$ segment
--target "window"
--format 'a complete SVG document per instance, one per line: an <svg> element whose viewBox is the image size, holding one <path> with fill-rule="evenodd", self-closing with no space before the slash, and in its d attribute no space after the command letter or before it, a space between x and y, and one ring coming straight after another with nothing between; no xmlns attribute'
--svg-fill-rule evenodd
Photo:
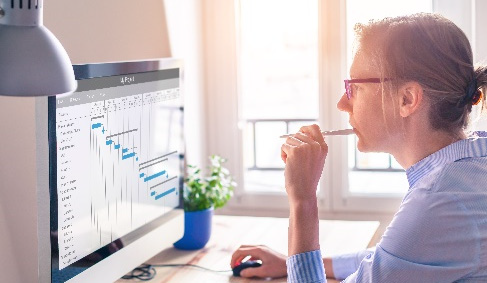
<svg viewBox="0 0 487 283"><path fill-rule="evenodd" d="M240 76L241 122L245 125L243 133L244 159L244 173L243 190L255 192L284 192L283 163L280 157L281 135L297 131L302 125L315 123L318 116L318 0L247 0L239 2L239 29L237 33L239 40L238 55L240 59L238 69Z"/></svg>

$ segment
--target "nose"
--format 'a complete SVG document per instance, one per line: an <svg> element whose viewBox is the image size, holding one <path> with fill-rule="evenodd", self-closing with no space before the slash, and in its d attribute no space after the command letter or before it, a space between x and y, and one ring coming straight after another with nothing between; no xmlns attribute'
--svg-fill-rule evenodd
<svg viewBox="0 0 487 283"><path fill-rule="evenodd" d="M351 113L352 109L350 102L351 101L347 99L346 93L344 93L340 99L337 104L337 108L341 111L342 111L346 112Z"/></svg>

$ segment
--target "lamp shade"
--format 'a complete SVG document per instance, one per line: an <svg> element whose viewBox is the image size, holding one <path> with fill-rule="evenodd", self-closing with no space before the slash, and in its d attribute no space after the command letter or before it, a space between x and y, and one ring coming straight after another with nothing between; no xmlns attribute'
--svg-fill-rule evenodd
<svg viewBox="0 0 487 283"><path fill-rule="evenodd" d="M6 10L4 6L5 19L0 19L0 95L13 96L41 96L67 94L74 92L77 86L71 62L64 48L54 35L42 24L42 6L36 7L30 11L17 8L12 4Z"/></svg>

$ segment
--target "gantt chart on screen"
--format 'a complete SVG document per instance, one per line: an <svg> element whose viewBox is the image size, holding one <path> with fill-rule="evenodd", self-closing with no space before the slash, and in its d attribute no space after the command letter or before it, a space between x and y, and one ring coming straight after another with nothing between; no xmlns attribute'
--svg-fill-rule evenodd
<svg viewBox="0 0 487 283"><path fill-rule="evenodd" d="M56 104L57 174L59 269L63 268L162 215L179 204L179 176L181 136L181 101L178 78L160 79L160 74L151 73L142 74L93 79L87 81L83 92L83 81L79 82L78 91L70 97L58 98Z"/></svg>

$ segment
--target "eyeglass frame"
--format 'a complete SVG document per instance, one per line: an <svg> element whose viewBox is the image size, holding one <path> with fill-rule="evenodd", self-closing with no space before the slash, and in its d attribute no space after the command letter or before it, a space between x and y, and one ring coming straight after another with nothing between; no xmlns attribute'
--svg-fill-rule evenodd
<svg viewBox="0 0 487 283"><path fill-rule="evenodd" d="M386 81L393 80L389 78L382 78L384 79L378 78L365 78L363 79L348 79L344 80L345 86L345 93L348 100L350 100L352 96L352 91L351 84L356 83L381 83Z"/></svg>

